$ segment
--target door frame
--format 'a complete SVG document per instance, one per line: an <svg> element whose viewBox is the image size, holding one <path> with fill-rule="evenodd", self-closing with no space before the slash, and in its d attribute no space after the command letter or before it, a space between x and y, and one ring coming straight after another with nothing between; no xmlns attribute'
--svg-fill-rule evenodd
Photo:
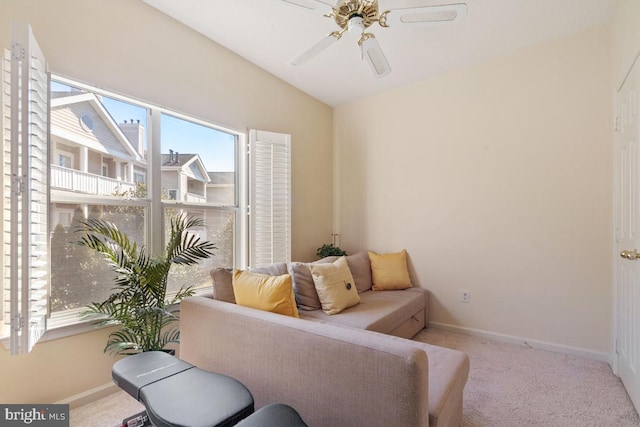
<svg viewBox="0 0 640 427"><path fill-rule="evenodd" d="M620 285L622 280L620 267L621 259L619 242L622 238L619 230L621 226L621 205L620 200L623 196L621 184L623 168L621 163L622 139L621 127L623 123L622 113L619 108L621 91L632 73L637 73L640 81L640 71L638 61L640 55L639 50L614 94L613 103L613 163L613 219L612 223L613 241L612 265L613 283L613 304L612 311L613 315L612 324L613 330L611 346L612 350L609 362L613 372L616 376L620 377L619 348L621 329L621 318L623 314L620 309L622 300L620 292ZM638 174L635 178L638 182L638 188L640 188L640 161L636 166ZM640 106L638 108L636 121L640 122ZM638 131L637 140L640 148L640 131ZM640 206L638 206L636 215L640 215ZM638 103L640 103L640 95L638 95Z"/></svg>

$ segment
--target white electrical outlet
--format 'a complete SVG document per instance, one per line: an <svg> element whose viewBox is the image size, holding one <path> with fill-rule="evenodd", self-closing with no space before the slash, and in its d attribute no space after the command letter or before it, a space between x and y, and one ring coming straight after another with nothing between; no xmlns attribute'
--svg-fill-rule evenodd
<svg viewBox="0 0 640 427"><path fill-rule="evenodd" d="M460 302L465 303L470 303L470 299L471 295L470 296L470 291L465 289L461 289L460 292Z"/></svg>

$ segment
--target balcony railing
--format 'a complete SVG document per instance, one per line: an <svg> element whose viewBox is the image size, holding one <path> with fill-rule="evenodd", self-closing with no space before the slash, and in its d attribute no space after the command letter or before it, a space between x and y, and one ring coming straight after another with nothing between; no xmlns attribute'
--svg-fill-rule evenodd
<svg viewBox="0 0 640 427"><path fill-rule="evenodd" d="M186 193L186 202L204 203L208 202L206 196L203 196L192 193Z"/></svg>
<svg viewBox="0 0 640 427"><path fill-rule="evenodd" d="M71 169L51 164L51 187L54 188L83 193L87 194L104 195L113 195L116 191L121 192L135 189L135 184L121 181L111 178Z"/></svg>

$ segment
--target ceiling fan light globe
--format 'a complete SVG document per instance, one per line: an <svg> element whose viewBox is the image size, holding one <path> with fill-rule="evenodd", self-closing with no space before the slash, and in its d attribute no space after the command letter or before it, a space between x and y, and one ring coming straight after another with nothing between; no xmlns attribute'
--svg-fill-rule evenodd
<svg viewBox="0 0 640 427"><path fill-rule="evenodd" d="M363 32L365 27L363 18L359 16L355 16L351 18L350 17L348 24L348 32L352 34L361 35Z"/></svg>

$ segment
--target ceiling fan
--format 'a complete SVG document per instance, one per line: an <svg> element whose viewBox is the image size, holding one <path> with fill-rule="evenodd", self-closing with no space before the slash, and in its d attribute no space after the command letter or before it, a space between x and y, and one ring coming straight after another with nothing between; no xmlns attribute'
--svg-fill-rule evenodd
<svg viewBox="0 0 640 427"><path fill-rule="evenodd" d="M290 65L302 65L339 40L345 32L353 33L360 36L358 43L361 49L363 59L367 62L376 76L383 77L390 73L391 68L378 42L373 34L365 31L373 24L377 22L379 26L384 28L402 24L441 24L455 21L465 16L467 12L467 5L462 3L405 8L390 8L381 12L377 0L340 0L335 4L329 0L281 0L287 3L302 7L307 9L325 12L324 17L333 18L340 29L332 32L303 52L289 61Z"/></svg>

